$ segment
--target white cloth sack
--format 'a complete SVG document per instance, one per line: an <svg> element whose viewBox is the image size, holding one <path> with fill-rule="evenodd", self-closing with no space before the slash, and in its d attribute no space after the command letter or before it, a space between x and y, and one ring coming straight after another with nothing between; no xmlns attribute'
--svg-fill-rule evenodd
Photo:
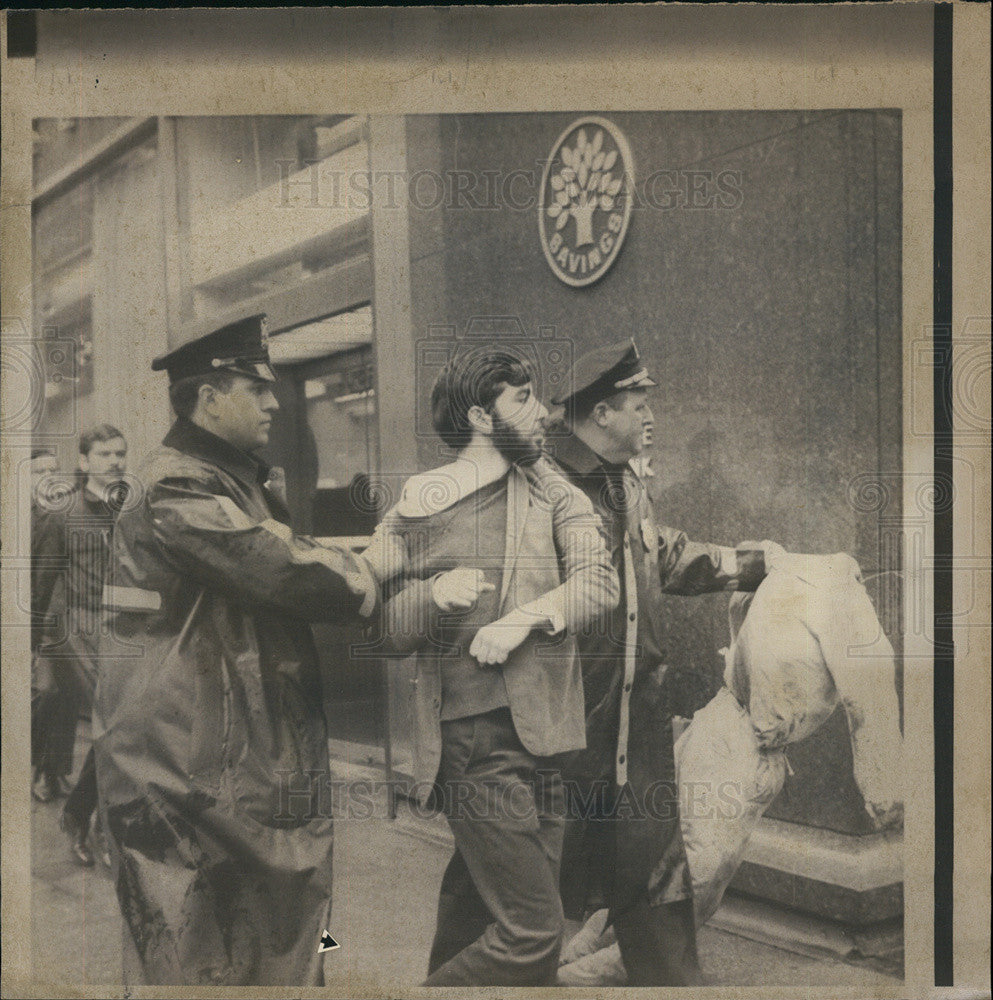
<svg viewBox="0 0 993 1000"><path fill-rule="evenodd" d="M783 751L762 749L746 712L727 688L723 688L706 707L696 713L676 745L677 780L682 794L680 819L693 886L696 925L704 924L717 909L727 887L741 863L750 835L764 812L783 787L788 767Z"/></svg>
<svg viewBox="0 0 993 1000"><path fill-rule="evenodd" d="M729 611L733 642L726 654L725 686L694 718L675 744L675 759L680 792L681 824L692 881L698 927L712 917L743 858L752 832L782 787L789 767L783 748L815 732L841 703L846 711L852 742L854 775L869 814L879 828L897 826L902 820L902 752L893 651L862 583L858 564L848 554L810 555L788 553L777 546L766 547L767 576L755 594L733 594ZM612 928L605 928L606 909L595 914L562 954L558 983L565 985L624 985L627 977Z"/></svg>
<svg viewBox="0 0 993 1000"><path fill-rule="evenodd" d="M768 554L768 574L756 592L731 646L725 682L748 712L761 747L778 748L800 741L818 729L841 702L847 715L853 754L854 776L871 819L880 827L897 825L902 819L902 749L893 651L863 585L857 562L845 553L826 556L794 554L779 550ZM732 597L731 618L737 617L748 595L739 594Z"/></svg>
<svg viewBox="0 0 993 1000"><path fill-rule="evenodd" d="M744 855L752 830L783 786L788 766L783 748L815 732L842 702L849 720L856 782L876 827L895 826L902 820L901 762L902 754L893 652L861 580L858 564L845 553L827 556L795 554L776 549L767 554L768 574L754 595L735 594L729 607L734 639L726 655L725 687L695 717L676 745L677 778L681 792L681 823L693 885L698 925L714 914Z"/></svg>

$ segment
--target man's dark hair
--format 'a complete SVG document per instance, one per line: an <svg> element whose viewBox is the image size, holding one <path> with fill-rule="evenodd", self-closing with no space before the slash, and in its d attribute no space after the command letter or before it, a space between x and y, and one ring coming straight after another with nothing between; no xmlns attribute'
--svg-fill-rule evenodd
<svg viewBox="0 0 993 1000"><path fill-rule="evenodd" d="M434 385L431 396L431 409L434 428L445 444L456 450L464 448L471 440L473 430L468 418L468 411L474 406L479 406L488 412L505 386L519 387L534 381L534 370L528 361L506 350L488 346L459 352L443 368Z"/></svg>
<svg viewBox="0 0 993 1000"><path fill-rule="evenodd" d="M98 442L105 442L119 438L126 440L124 434L114 426L107 423L101 423L90 428L81 434L79 441L79 453L84 456L88 456L94 444Z"/></svg>
<svg viewBox="0 0 993 1000"><path fill-rule="evenodd" d="M204 385L211 385L223 393L230 390L234 382L234 374L227 371L219 371L206 374L192 376L178 381L169 385L169 398L172 407L177 416L189 419L196 407L200 387Z"/></svg>

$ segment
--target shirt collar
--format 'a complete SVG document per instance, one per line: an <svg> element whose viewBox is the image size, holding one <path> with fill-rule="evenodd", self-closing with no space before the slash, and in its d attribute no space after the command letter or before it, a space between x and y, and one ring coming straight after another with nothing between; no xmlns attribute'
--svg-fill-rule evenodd
<svg viewBox="0 0 993 1000"><path fill-rule="evenodd" d="M85 500L93 504L102 504L106 505L106 494L102 495L91 489L85 479L80 491Z"/></svg>
<svg viewBox="0 0 993 1000"><path fill-rule="evenodd" d="M255 457L187 419L180 416L175 422L163 441L164 445L214 464L249 486L265 482L269 473L269 467Z"/></svg>
<svg viewBox="0 0 993 1000"><path fill-rule="evenodd" d="M79 492L80 499L85 507L95 514L109 515L114 516L118 512L108 501L106 497L102 497L89 489L84 483Z"/></svg>

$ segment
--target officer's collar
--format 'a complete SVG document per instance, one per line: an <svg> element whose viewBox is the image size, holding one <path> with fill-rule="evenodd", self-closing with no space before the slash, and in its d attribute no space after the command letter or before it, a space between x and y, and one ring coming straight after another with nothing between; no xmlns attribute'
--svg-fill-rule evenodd
<svg viewBox="0 0 993 1000"><path fill-rule="evenodd" d="M548 440L554 443L554 449L551 453L555 461L581 476L608 469L608 463L576 435L573 431L566 429L564 424L560 424L550 434ZM567 432L562 435L555 432L563 430Z"/></svg>
<svg viewBox="0 0 993 1000"><path fill-rule="evenodd" d="M163 441L164 445L214 464L248 485L254 485L266 481L270 468L255 457L187 419L180 416L175 422Z"/></svg>

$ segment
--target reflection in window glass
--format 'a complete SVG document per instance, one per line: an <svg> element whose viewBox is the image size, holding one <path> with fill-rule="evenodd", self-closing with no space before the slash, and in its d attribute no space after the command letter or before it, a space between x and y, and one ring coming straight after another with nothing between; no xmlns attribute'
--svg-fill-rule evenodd
<svg viewBox="0 0 993 1000"><path fill-rule="evenodd" d="M269 353L280 374L278 393L280 408L271 439L271 460L285 468L291 503L298 529L319 536L363 536L371 533L381 513L372 500L371 483L378 467L378 438L371 308L365 305L270 335Z"/></svg>

